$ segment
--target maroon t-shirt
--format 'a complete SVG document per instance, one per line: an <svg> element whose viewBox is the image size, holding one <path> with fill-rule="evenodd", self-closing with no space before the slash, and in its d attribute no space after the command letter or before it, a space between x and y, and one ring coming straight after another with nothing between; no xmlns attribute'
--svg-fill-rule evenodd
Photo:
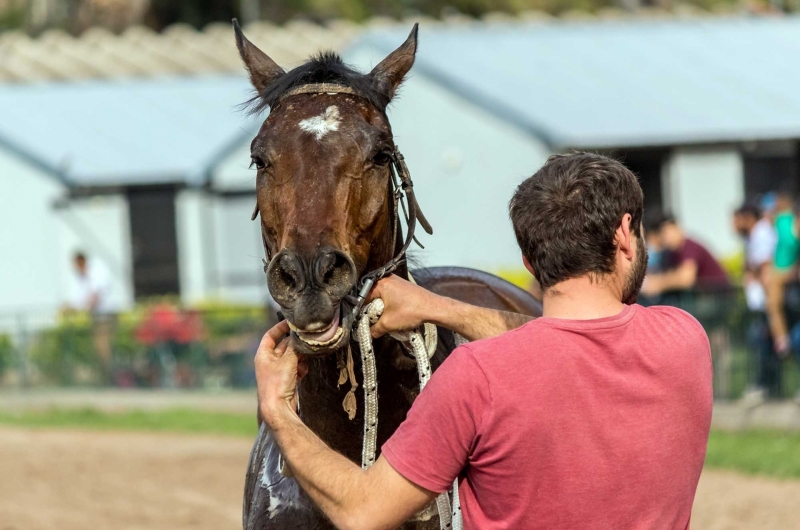
<svg viewBox="0 0 800 530"><path fill-rule="evenodd" d="M720 264L706 248L697 242L689 238L685 238L684 244L682 248L675 252L675 265L678 266L689 260L694 261L698 266L697 274L696 285L700 287L724 287L729 285L727 275Z"/></svg>
<svg viewBox="0 0 800 530"><path fill-rule="evenodd" d="M540 318L504 335L459 347L435 373L411 409L405 422L382 448L382 454L401 475L434 493L448 490L457 476L465 528L483 530L501 529L594 530L685 530L689 525L692 504L705 456L712 409L712 374L709 344L701 325L686 312L672 307L642 307L634 304L613 317L586 321Z"/></svg>

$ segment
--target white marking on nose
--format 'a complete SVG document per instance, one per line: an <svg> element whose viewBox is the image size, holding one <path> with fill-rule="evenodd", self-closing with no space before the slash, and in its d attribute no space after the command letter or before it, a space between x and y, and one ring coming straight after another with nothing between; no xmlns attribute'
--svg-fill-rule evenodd
<svg viewBox="0 0 800 530"><path fill-rule="evenodd" d="M301 130L313 134L318 141L330 132L338 130L340 121L338 107L329 105L323 114L311 118L305 119L299 122L299 126Z"/></svg>

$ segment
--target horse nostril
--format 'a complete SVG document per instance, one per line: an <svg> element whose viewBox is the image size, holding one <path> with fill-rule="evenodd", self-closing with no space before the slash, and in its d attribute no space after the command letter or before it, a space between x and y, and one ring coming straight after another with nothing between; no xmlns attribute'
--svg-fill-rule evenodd
<svg viewBox="0 0 800 530"><path fill-rule="evenodd" d="M288 254L281 257L277 271L280 276L281 282L285 284L290 290L294 290L297 286L298 282L297 280L298 270L296 263Z"/></svg>
<svg viewBox="0 0 800 530"><path fill-rule="evenodd" d="M356 272L354 264L347 254L337 250L328 250L319 254L316 260L315 273L317 283L333 296L342 296L348 292L352 287L355 281Z"/></svg>
<svg viewBox="0 0 800 530"><path fill-rule="evenodd" d="M268 268L267 275L267 279L268 287L274 299L278 302L285 301L294 294L302 290L305 284L305 277L302 266L296 254L292 251L284 250L276 256Z"/></svg>

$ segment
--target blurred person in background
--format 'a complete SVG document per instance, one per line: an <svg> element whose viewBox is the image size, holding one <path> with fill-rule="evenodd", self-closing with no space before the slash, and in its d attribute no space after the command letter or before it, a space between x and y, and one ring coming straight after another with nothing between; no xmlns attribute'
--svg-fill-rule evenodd
<svg viewBox="0 0 800 530"><path fill-rule="evenodd" d="M760 207L756 203L747 202L734 211L733 220L734 231L745 241L745 258L743 280L743 285L746 301L751 317L747 332L748 343L757 362L757 368L755 385L746 391L744 398L747 402L761 402L769 395L775 395L779 388L779 360L775 352L766 314L766 289L777 242L777 235L770 218L764 216Z"/></svg>
<svg viewBox="0 0 800 530"><path fill-rule="evenodd" d="M708 334L715 366L716 364L714 391L724 396L729 394L731 388L733 361L730 344L730 334L726 319L730 284L724 269L708 249L696 241L686 236L674 217L657 209L647 211L645 218L645 235L649 248L660 252L659 272L649 270L642 288L642 293L650 298L650 302L680 307L690 313L702 323Z"/></svg>
<svg viewBox="0 0 800 530"><path fill-rule="evenodd" d="M788 193L782 192L777 195L775 203L774 223L777 236L777 241L773 261L773 266L766 285L766 295L767 313L776 353L782 358L786 357L790 350L791 344L785 308L785 293L787 285L797 277L796 270L797 261L800 254L800 242L797 237L793 207L793 197Z"/></svg>
<svg viewBox="0 0 800 530"><path fill-rule="evenodd" d="M725 271L713 255L701 244L686 236L674 217L659 210L651 210L645 216L645 231L649 248L659 255L659 271L647 275L642 290L643 294L654 297L670 291L684 291L698 288L712 290L717 290L729 287L729 282Z"/></svg>
<svg viewBox="0 0 800 530"><path fill-rule="evenodd" d="M92 319L92 331L94 347L99 360L103 378L107 381L111 379L112 349L111 344L115 321L115 308L111 298L113 283L111 273L102 261L94 257L90 261L85 253L79 251L73 255L73 266L74 276L67 309L74 311L84 311L90 314Z"/></svg>

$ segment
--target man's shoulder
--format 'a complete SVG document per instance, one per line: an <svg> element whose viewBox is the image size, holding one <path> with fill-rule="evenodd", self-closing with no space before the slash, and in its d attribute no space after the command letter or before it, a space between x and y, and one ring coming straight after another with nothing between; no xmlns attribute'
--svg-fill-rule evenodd
<svg viewBox="0 0 800 530"><path fill-rule="evenodd" d="M469 348L470 354L479 360L487 356L495 357L498 351L508 353L521 349L528 351L535 345L540 344L547 334L554 332L548 326L539 326L537 323L538 319L534 319L517 328L508 331L499 335L470 342L464 345Z"/></svg>
<svg viewBox="0 0 800 530"><path fill-rule="evenodd" d="M686 311L677 307L669 306L652 306L646 307L638 306L638 314L646 323L656 325L668 329L672 327L682 328L694 335L698 335L706 336L705 330L696 318Z"/></svg>

